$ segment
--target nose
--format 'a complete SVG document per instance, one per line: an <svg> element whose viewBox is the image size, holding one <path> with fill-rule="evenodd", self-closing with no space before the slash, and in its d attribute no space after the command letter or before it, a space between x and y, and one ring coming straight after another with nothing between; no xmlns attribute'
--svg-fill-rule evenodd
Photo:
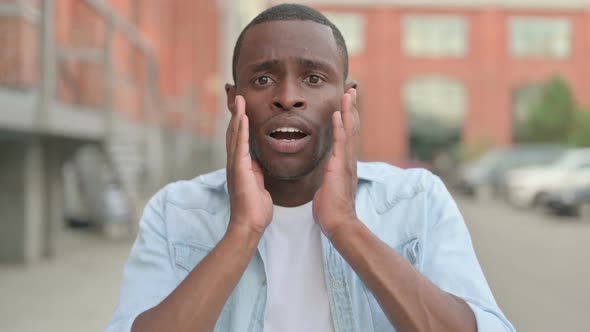
<svg viewBox="0 0 590 332"><path fill-rule="evenodd" d="M273 108L278 110L285 111L295 111L304 109L306 107L306 103L305 99L302 95L300 85L292 80L286 80L279 85L275 91L275 94L273 100Z"/></svg>

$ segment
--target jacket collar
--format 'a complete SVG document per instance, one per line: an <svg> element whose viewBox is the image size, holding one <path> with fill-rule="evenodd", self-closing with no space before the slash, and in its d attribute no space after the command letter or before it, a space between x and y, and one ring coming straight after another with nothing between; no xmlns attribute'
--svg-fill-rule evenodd
<svg viewBox="0 0 590 332"><path fill-rule="evenodd" d="M226 169L222 169L208 174L203 175L198 178L201 182L211 188L216 190L228 192L226 176ZM371 167L367 163L359 162L357 164L357 174L359 182L374 182L378 181L379 174L371 170Z"/></svg>

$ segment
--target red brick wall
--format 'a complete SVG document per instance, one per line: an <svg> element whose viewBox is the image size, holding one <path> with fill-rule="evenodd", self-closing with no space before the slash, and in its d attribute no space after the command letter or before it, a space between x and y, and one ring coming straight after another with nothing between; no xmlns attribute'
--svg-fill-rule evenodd
<svg viewBox="0 0 590 332"><path fill-rule="evenodd" d="M221 78L220 68L221 64L221 57L220 50L221 46L220 15L219 10L210 1L199 1L195 3L195 11L202 13L198 21L195 21L196 38L193 62L195 66L196 87L199 92L197 96L201 103L202 108L201 117L202 120L199 125L200 131L209 137L213 137L215 133L215 123L216 115L219 110L219 98L225 101L225 95ZM201 45L207 45L205 48Z"/></svg>
<svg viewBox="0 0 590 332"><path fill-rule="evenodd" d="M56 7L55 19L56 49L73 50L81 49L90 50L100 50L104 47L106 40L106 27L104 19L95 11L82 1L76 0L55 1ZM106 89L105 91L106 68L103 63L97 62L92 63L70 59L65 59L58 56L56 66L58 90L58 98L63 102L95 108L100 111L105 105Z"/></svg>
<svg viewBox="0 0 590 332"><path fill-rule="evenodd" d="M214 124L203 120L189 125L186 113L198 113L200 119L212 119L218 110L219 90L210 87L218 81L220 25L217 2L204 0L107 0L108 5L112 7L118 15L133 24L153 49L159 86L155 86L162 97L163 103L158 111L164 115L163 120L172 127L184 127L188 125L205 135L213 135ZM0 85L23 88L31 88L37 84L39 77L38 31L35 25L23 18L0 17ZM113 46L116 83L114 89L114 109L137 121L145 119L145 88L147 84L147 59L145 54L135 47L124 34L116 32ZM103 49L106 42L106 25L103 17L81 0L55 0L55 35L57 47L63 49ZM63 102L92 107L101 110L105 105L105 95L106 66L99 62L91 63L59 58L57 65L58 98ZM27 0L31 5L38 6L39 0ZM18 2L17 0L0 0L1 3Z"/></svg>
<svg viewBox="0 0 590 332"><path fill-rule="evenodd" d="M191 105L191 101L197 102L190 111L200 118L213 118L212 114L218 112L218 93L206 87L217 77L219 69L219 49L220 27L218 7L215 2L207 1L171 0L164 2L157 0L142 0L140 10L139 28L154 48L158 62L159 68L160 88L164 95L166 120L172 127L181 127L187 125L186 105ZM191 125L203 135L212 135L213 124L202 121Z"/></svg>
<svg viewBox="0 0 590 332"><path fill-rule="evenodd" d="M568 12L510 11L503 9L488 8L469 10L442 10L422 8L394 8L390 7L358 8L318 7L323 12L343 12L350 11L362 14L366 19L365 51L360 55L350 59L351 78L359 80L363 135L363 160L380 160L393 163L404 162L408 155L408 118L402 106L402 88L413 79L423 75L437 75L460 81L466 88L468 103L462 142L467 145L476 144L483 138L488 137L496 145L508 145L512 143L512 93L515 88L544 81L554 74L558 74L568 80L578 101L590 106L590 67L587 62L590 57L590 12ZM465 16L469 21L469 49L466 57L459 59L417 59L404 56L402 48L401 19L405 14L444 13ZM571 58L563 60L520 60L511 58L508 48L508 19L512 14L568 17L573 23L573 48Z"/></svg>
<svg viewBox="0 0 590 332"><path fill-rule="evenodd" d="M38 46L37 40L38 36L34 23L27 19L22 17L0 17L0 85L15 88L20 88L27 89L36 86L38 78L38 58L37 54Z"/></svg>
<svg viewBox="0 0 590 332"><path fill-rule="evenodd" d="M203 135L213 135L214 124L205 121L218 111L218 101L219 95L209 87L218 75L220 54L219 53L220 26L218 9L215 3L204 1L180 1L171 2L169 9L169 23L168 47L159 52L167 66L162 67L163 88L173 100L177 101L170 106L171 117L170 121L177 127L185 123L184 111L177 106L185 102L196 101L198 109L192 110L199 113L200 123L193 124Z"/></svg>

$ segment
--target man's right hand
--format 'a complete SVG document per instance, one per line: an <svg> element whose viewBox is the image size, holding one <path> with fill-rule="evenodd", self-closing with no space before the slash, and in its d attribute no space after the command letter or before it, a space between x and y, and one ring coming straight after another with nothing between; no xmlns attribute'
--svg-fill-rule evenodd
<svg viewBox="0 0 590 332"><path fill-rule="evenodd" d="M246 103L243 96L238 95L236 97L231 119L226 134L227 168L227 177L231 208L231 216L229 228L239 226L243 226L261 236L272 219L273 204L271 196L264 186L264 179L262 171L258 163L251 158L249 143L249 125L248 118L245 112Z"/></svg>
<svg viewBox="0 0 590 332"><path fill-rule="evenodd" d="M199 263L170 295L159 304L139 315L134 321L131 331L213 331L223 307L255 254L259 240L272 218L273 203L269 192L264 189L263 175L259 166L250 156L248 119L245 113L245 99L241 96L237 96L232 112L232 117L227 132L227 176L231 207L231 219L226 234L209 253Z"/></svg>

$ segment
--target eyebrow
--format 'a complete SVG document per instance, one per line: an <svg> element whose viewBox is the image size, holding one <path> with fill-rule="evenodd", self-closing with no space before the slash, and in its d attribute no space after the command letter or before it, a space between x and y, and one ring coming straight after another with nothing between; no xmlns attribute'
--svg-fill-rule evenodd
<svg viewBox="0 0 590 332"><path fill-rule="evenodd" d="M258 63L256 63L252 64L247 67L249 72L256 72L267 71L279 66L280 66L280 60L274 59L273 60L269 60Z"/></svg>
<svg viewBox="0 0 590 332"><path fill-rule="evenodd" d="M334 68L327 62L319 60L314 60L306 58L297 57L295 59L299 66L309 69L322 70L332 72L334 71ZM261 62L252 64L247 67L249 72L255 72L268 71L274 68L281 66L281 60L275 59L265 61Z"/></svg>
<svg viewBox="0 0 590 332"><path fill-rule="evenodd" d="M300 66L310 69L321 70L333 72L333 66L332 66L327 62L319 60L313 60L305 58L296 58L297 61Z"/></svg>

